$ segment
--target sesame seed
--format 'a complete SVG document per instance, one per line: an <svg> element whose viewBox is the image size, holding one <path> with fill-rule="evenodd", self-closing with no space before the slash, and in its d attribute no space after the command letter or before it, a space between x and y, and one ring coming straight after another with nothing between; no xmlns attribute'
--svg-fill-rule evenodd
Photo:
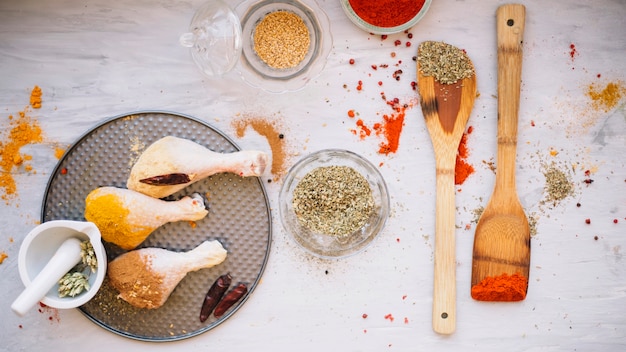
<svg viewBox="0 0 626 352"><path fill-rule="evenodd" d="M254 31L254 49L257 54L268 66L278 69L293 68L300 64L304 59L309 50L310 42L310 38L308 28L300 16L294 13L282 10L279 10L268 14L259 22Z"/></svg>

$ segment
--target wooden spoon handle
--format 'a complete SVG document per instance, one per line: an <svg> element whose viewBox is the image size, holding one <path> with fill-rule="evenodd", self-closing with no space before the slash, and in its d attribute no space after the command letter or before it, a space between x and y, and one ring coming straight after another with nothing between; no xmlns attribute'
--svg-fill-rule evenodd
<svg viewBox="0 0 626 352"><path fill-rule="evenodd" d="M517 138L518 116L520 101L521 72L522 64L522 51L523 35L525 24L525 6L518 4L507 4L499 7L496 13L498 68L498 156L498 171L496 175L496 186L505 189L515 189L515 165Z"/></svg>
<svg viewBox="0 0 626 352"><path fill-rule="evenodd" d="M448 169L442 169L438 168L436 180L436 214L434 264L434 276L432 322L433 330L440 334L451 334L455 331L456 321L456 269L455 236L455 209L454 168Z"/></svg>

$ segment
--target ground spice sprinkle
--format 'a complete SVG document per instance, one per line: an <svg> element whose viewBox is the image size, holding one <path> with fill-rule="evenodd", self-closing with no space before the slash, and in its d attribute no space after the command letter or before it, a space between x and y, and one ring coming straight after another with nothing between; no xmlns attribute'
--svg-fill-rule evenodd
<svg viewBox="0 0 626 352"><path fill-rule="evenodd" d="M310 44L310 40L308 28L300 16L292 12L280 10L275 12L270 13L261 20L256 27L253 35L254 49L258 56L269 66L273 68L280 69L293 68L300 64L304 59L309 50Z"/></svg>
<svg viewBox="0 0 626 352"><path fill-rule="evenodd" d="M315 232L339 237L351 234L366 224L374 208L374 201L372 191L368 182L359 172L349 166L328 166L326 167L319 167L306 174L294 189L293 198L293 207L300 224Z"/></svg>
<svg viewBox="0 0 626 352"><path fill-rule="evenodd" d="M545 186L546 196L546 200L552 202L557 203L573 193L574 189L573 184L565 173L553 165L548 167L544 174L546 182Z"/></svg>
<svg viewBox="0 0 626 352"><path fill-rule="evenodd" d="M29 116L30 107L26 107L24 110L19 112L17 116L9 115L8 118L7 134L0 142L0 198L7 203L17 196L17 187L14 175L21 166L26 173L35 173L31 165L27 165L26 161L32 160L32 156L22 153L21 148L30 144L41 143L43 140L43 132L38 122ZM40 108L42 91L38 86L35 86L31 92L30 101L32 108Z"/></svg>

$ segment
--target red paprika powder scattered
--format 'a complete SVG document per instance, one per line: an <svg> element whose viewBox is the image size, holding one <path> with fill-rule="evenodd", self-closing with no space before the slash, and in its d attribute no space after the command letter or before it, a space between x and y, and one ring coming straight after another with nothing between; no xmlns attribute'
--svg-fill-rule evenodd
<svg viewBox="0 0 626 352"><path fill-rule="evenodd" d="M358 119L356 123L358 130L355 130L355 133L359 133L358 134L361 139L363 139L371 134L371 129L365 125L362 119Z"/></svg>
<svg viewBox="0 0 626 352"><path fill-rule="evenodd" d="M520 301L525 299L527 291L528 279L521 274L517 273L510 275L503 273L504 274L494 277L487 277L471 288L471 295L473 299L480 301Z"/></svg>
<svg viewBox="0 0 626 352"><path fill-rule="evenodd" d="M570 44L570 50L569 55L572 61L573 61L578 54L578 52L576 48L575 44L571 43L573 44Z"/></svg>
<svg viewBox="0 0 626 352"><path fill-rule="evenodd" d="M469 154L469 151L467 147L467 141L468 135L472 133L474 127L470 126L467 131L462 137L459 145L456 159L455 172L455 184L459 185L463 184L468 177L475 171L472 165L467 162L466 160Z"/></svg>
<svg viewBox="0 0 626 352"><path fill-rule="evenodd" d="M349 0L350 5L356 14L364 21L372 25L379 27L395 27L403 24L409 21L418 14L424 4L425 0L378 0L374 1L370 0Z"/></svg>
<svg viewBox="0 0 626 352"><path fill-rule="evenodd" d="M379 144L379 153L387 155L391 153L395 153L398 149L400 136L404 125L404 120L407 106L401 105L395 99L386 103L391 105L394 111L392 114L387 114L383 115L383 124L375 124L374 128L378 134L382 134L385 138L385 140Z"/></svg>

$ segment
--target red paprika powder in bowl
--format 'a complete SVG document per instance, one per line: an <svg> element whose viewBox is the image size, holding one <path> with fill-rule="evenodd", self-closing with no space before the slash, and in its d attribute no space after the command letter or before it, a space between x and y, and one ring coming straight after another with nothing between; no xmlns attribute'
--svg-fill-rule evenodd
<svg viewBox="0 0 626 352"><path fill-rule="evenodd" d="M412 27L421 20L428 10L432 0L341 0L342 7L347 17L358 27L370 33L377 34L391 34L404 31Z"/></svg>

